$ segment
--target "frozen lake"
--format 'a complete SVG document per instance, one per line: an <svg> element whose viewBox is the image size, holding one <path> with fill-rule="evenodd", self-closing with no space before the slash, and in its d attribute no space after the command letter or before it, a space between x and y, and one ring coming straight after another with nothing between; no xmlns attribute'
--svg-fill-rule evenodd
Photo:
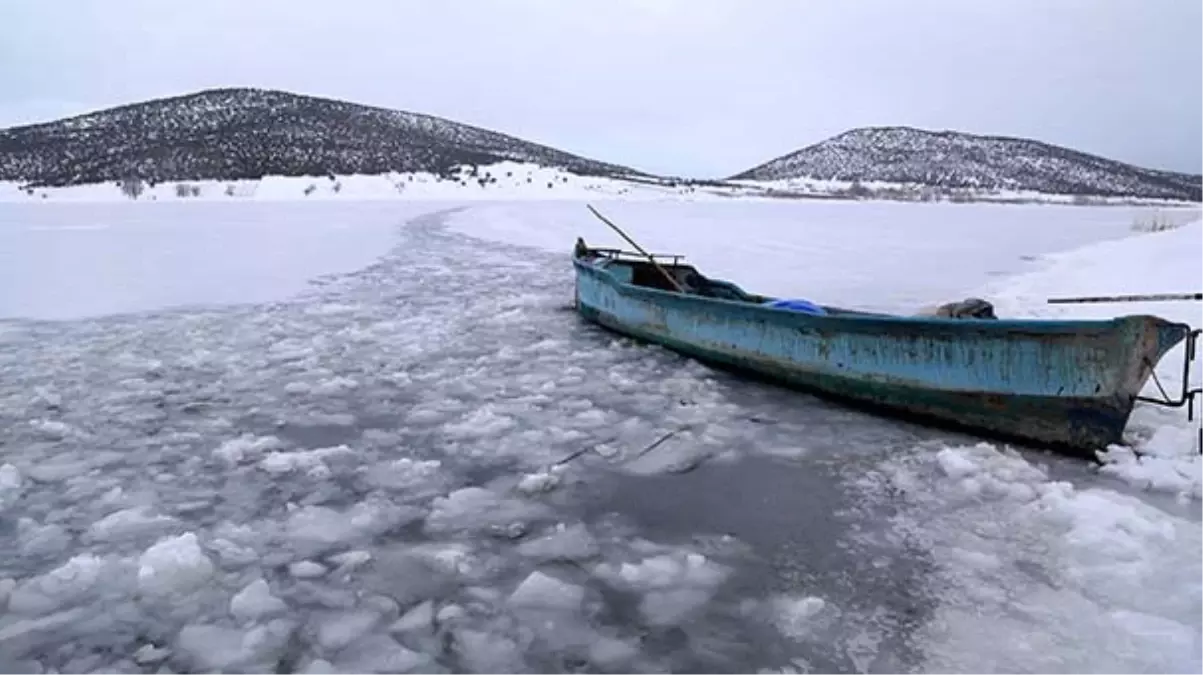
<svg viewBox="0 0 1203 675"><path fill-rule="evenodd" d="M1198 501L1149 498L1078 463L978 444L975 439L872 417L718 372L660 349L636 345L582 323L568 309L572 279L566 252L577 232L593 243L612 243L579 204L367 203L0 205L3 299L7 316L0 328L0 609L0 670L79 672L309 671L370 672L966 671L1197 671L1201 663ZM861 306L902 309L963 296L993 279L1037 267L1047 254L1130 234L1132 213L1123 209L822 203L612 204L601 206L650 248L687 252L708 272L760 289Z"/></svg>
<svg viewBox="0 0 1203 675"><path fill-rule="evenodd" d="M0 316L55 319L133 312L176 306L262 302L287 297L306 288L308 280L323 274L353 271L370 263L394 244L396 226L406 219L406 205L367 202L351 206L326 203L204 203L170 202L131 205L119 202L0 205Z"/></svg>

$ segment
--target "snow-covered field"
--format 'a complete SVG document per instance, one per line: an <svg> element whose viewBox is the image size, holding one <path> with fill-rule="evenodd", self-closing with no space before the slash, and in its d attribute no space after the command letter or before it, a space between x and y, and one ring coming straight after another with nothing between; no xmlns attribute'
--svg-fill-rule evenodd
<svg viewBox="0 0 1203 675"><path fill-rule="evenodd" d="M619 198L625 201L670 200L726 201L733 198L816 199L848 198L850 191L866 191L875 198L925 202L972 201L988 203L1090 204L1121 206L1161 206L1173 211L1197 209L1197 205L1165 200L1100 197L1030 192L961 189L948 193L900 183L797 179L778 181L726 181L694 183L670 178L581 176L568 171L521 162L507 161L489 165L462 165L446 175L417 172L391 172L386 174L330 176L268 176L261 179L180 181L155 184L138 183L135 192L118 183L88 184L59 187L36 187L9 181L0 181L0 202L86 202L136 200L142 202L185 201L293 201L434 200L577 201L587 199Z"/></svg>
<svg viewBox="0 0 1203 675"><path fill-rule="evenodd" d="M856 413L719 373L659 349L631 344L585 325L566 309L572 287L567 252L578 233L597 244L618 242L577 203L357 202L324 202L0 204L1 305L0 336L0 669L33 672L344 671L348 672L570 670L1174 671L1203 668L1199 462L1182 414L1139 409L1130 432L1133 447L1157 456L1138 460L1131 449L1112 448L1103 469ZM597 204L649 248L686 253L705 270L756 290L870 308L910 311L931 303L982 293L1007 314L1046 314L1046 295L1198 290L1200 225L1134 236L1132 209L1109 208L806 202L611 203ZM1200 324L1198 305L1058 308L1073 313L1146 310Z"/></svg>
<svg viewBox="0 0 1203 675"><path fill-rule="evenodd" d="M481 200L576 200L610 196L630 200L677 198L717 199L764 192L753 186L728 186L720 188L701 188L655 179L626 180L603 177L583 176L559 169L515 162L503 162L484 166L463 166L446 176L415 172L327 177L269 176L259 179L224 181L184 181L141 186L137 196L131 196L115 183L78 185L66 187L32 188L17 183L0 181L0 202L68 202L135 201L144 202L183 201L291 201L438 200L476 201Z"/></svg>

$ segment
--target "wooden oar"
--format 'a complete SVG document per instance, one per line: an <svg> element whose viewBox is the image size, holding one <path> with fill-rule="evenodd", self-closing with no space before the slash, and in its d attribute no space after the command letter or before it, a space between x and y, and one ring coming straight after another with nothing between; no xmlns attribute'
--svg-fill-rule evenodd
<svg viewBox="0 0 1203 675"><path fill-rule="evenodd" d="M1050 304L1104 303L1117 302L1145 302L1168 301L1203 301L1203 293L1185 293L1183 294L1161 294L1139 295L1102 296L1088 297L1054 298L1046 300Z"/></svg>
<svg viewBox="0 0 1203 675"><path fill-rule="evenodd" d="M632 246L640 253L645 256L648 260L664 277L677 291L684 294L685 290L672 275L667 272L655 259L652 255L645 250L615 224L601 214L591 204L586 207L600 220L616 232L628 243Z"/></svg>

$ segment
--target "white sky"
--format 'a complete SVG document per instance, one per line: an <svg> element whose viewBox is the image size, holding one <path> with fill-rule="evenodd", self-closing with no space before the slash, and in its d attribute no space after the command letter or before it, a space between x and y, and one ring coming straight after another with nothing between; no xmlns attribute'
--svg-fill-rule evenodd
<svg viewBox="0 0 1203 675"><path fill-rule="evenodd" d="M163 0L0 0L0 126L34 122L138 100L227 85L275 88L439 115L640 169L691 176L725 176L859 125L902 125L1030 137L1146 166L1198 172L1203 164L1203 4L1195 0L580 0L212 0L188 4Z"/></svg>

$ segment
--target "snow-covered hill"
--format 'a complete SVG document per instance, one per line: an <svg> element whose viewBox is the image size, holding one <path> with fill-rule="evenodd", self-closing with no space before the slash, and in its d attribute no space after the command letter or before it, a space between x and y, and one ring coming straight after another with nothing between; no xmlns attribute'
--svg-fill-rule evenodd
<svg viewBox="0 0 1203 675"><path fill-rule="evenodd" d="M45 187L141 179L147 183L205 179L232 180L279 176L307 176L423 172L442 174L457 166L491 164L508 160L564 169L580 175L639 175L633 169L584 158L506 135L430 116L278 91L243 88L214 90L133 104L57 121L0 131L0 181L19 181Z"/></svg>
<svg viewBox="0 0 1203 675"><path fill-rule="evenodd" d="M965 190L975 193L1003 192L1101 196L1196 201L1203 199L1203 176L1142 168L1034 140L969 134L951 131L935 132L906 127L878 127L855 129L781 157L734 176L732 180L764 182L785 189L807 189L815 181L869 184L874 183L948 190Z"/></svg>

